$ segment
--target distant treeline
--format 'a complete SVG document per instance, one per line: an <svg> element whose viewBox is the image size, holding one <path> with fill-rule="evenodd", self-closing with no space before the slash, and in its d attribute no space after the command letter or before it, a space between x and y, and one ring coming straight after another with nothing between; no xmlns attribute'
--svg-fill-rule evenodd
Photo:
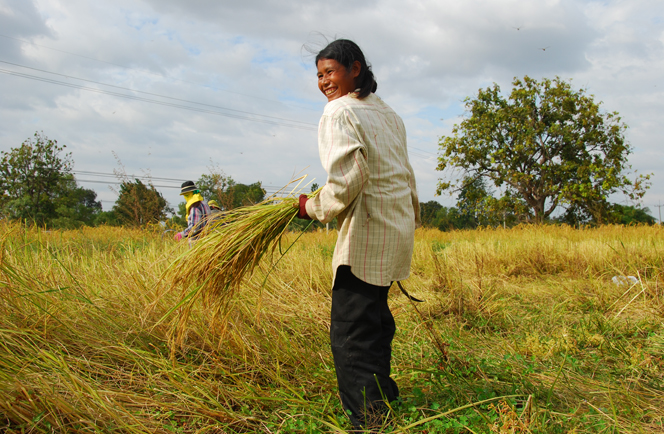
<svg viewBox="0 0 664 434"><path fill-rule="evenodd" d="M121 164L119 170L114 171L120 181L117 200L111 210L103 211L95 191L78 186L72 172L73 162L71 154L63 152L65 147L38 132L20 146L7 152L0 150L0 217L45 227L70 229L82 226L118 225L138 227L165 222L170 227L186 226L185 201L180 202L174 210L151 183L128 177ZM435 201L421 203L422 225L446 231L457 229L472 229L483 226L498 227L511 227L521 223L537 221L523 199L509 194L497 198L485 179L479 178L466 181L458 195L456 206L447 208ZM653 224L657 221L649 213L648 208L611 204L603 200L587 203L582 206L568 206L564 214L543 219L542 223L565 223L574 226L610 223L621 224ZM209 173L201 176L196 182L205 200L216 200L223 210L259 203L265 199L266 194L259 181L251 184L237 183L217 166L209 168ZM320 223L295 220L290 227L294 230L311 230L326 227ZM329 229L336 228L336 222L331 222ZM315 184L311 188L314 192L319 186Z"/></svg>
<svg viewBox="0 0 664 434"><path fill-rule="evenodd" d="M120 225L137 227L164 222L171 226L186 226L185 201L177 204L177 211L171 208L160 192L149 182L133 179L126 175L123 167L115 171L120 183L117 200L111 210L103 211L95 191L78 186L72 172L73 160L70 153L64 153L65 146L61 146L41 133L36 132L33 138L27 139L19 148L13 148L8 152L0 151L0 218L22 221L27 224L45 227L71 229L83 226ZM238 183L217 168L210 168L210 174L203 174L196 182L206 200L215 199L224 210L260 202L266 197L260 182L247 185Z"/></svg>
<svg viewBox="0 0 664 434"><path fill-rule="evenodd" d="M505 212L483 213L468 211L458 207L446 207L435 201L429 201L424 203L420 203L422 223L424 227L435 228L444 231L463 229L474 229L480 227L512 227L523 222L513 213ZM656 219L649 214L649 209L617 204L612 204L611 209L607 223L628 225L633 224L646 224L651 225L656 223ZM555 218L547 219L544 223L555 224L568 224L574 226L580 225L597 226L597 222L590 219L583 221L570 221L568 213Z"/></svg>

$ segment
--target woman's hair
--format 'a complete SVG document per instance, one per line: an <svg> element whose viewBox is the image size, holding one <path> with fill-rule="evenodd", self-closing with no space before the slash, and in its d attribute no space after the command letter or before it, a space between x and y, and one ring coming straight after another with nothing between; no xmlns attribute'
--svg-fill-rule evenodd
<svg viewBox="0 0 664 434"><path fill-rule="evenodd" d="M359 75L356 78L356 88L359 88L359 98L363 98L376 91L377 87L377 83L371 69L371 65L367 63L363 53L358 45L352 41L345 39L338 39L330 43L317 54L315 60L315 65L317 65L319 60L324 59L329 59L334 60L345 67L349 72L354 62L359 61L361 68Z"/></svg>

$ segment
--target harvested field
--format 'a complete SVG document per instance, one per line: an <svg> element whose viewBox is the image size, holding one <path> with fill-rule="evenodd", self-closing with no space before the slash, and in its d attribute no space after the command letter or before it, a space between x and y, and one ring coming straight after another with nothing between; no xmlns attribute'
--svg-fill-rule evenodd
<svg viewBox="0 0 664 434"><path fill-rule="evenodd" d="M173 334L179 310L171 311L188 287L168 288L161 275L186 246L162 237L159 231L106 228L46 232L17 225L0 225L0 428L7 433L114 432L122 433L341 432L351 428L339 405L328 335L331 277L330 264L336 233L305 233L273 270L267 261L238 289L225 317L216 317L202 305L194 304L179 345ZM398 328L394 343L393 375L402 390L401 401L395 406L391 425L383 432L462 433L637 433L664 432L664 230L659 227L605 227L583 230L552 226L445 232L418 229L411 278L403 283L410 293L427 301L418 306L422 318L394 285L389 298ZM422 316L446 345L447 358L439 354Z"/></svg>

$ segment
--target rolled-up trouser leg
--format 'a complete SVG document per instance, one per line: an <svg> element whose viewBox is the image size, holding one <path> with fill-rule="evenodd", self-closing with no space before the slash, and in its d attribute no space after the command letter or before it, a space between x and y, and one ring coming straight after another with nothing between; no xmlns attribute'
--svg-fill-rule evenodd
<svg viewBox="0 0 664 434"><path fill-rule="evenodd" d="M396 384L390 377L391 344L395 331L395 323L387 305L387 297L389 286L382 287L369 284L355 277L348 266L340 266L337 271L333 289L330 337L340 395L344 408L350 412L350 419L355 427L369 427L379 424L386 409L385 401L390 402L397 398L399 393Z"/></svg>

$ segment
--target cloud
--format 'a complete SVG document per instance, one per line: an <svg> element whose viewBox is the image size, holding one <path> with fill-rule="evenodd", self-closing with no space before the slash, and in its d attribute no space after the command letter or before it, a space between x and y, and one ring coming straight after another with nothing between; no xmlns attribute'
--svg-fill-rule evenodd
<svg viewBox="0 0 664 434"><path fill-rule="evenodd" d="M5 35L10 35L18 37L29 38L38 35L45 35L52 34L51 29L46 25L44 20L34 3L29 1L15 0L3 0L0 4L0 28ZM7 54L3 47L3 51L0 51L3 55ZM19 44L10 44L13 48Z"/></svg>
<svg viewBox="0 0 664 434"><path fill-rule="evenodd" d="M463 99L496 81L507 94L513 77L527 75L535 78L560 76L593 93L606 110L619 111L630 127L628 138L635 148L634 167L661 175L660 127L664 34L663 5L648 0L619 1L525 0L414 1L392 0L284 3L271 0L250 0L241 2L154 0L118 0L112 1L0 0L0 32L11 38L0 37L0 60L68 75L63 77L33 70L30 74L78 86L87 86L168 103L175 102L157 95L200 103L177 102L182 105L219 111L225 115L204 113L0 74L0 150L16 146L39 130L69 147L79 170L109 172L117 165L110 151L116 151L131 174L149 168L154 176L196 179L207 170L211 158L238 181L283 185L293 173L304 169L321 183L325 181L316 150L316 132L295 129L278 120L274 125L227 116L261 117L256 114L316 125L325 102L317 88L312 58L302 45L316 42L317 36L347 37L359 43L375 70L379 85L378 94L405 118L422 200L432 200L436 182L435 157L439 136L450 133L453 122L463 115ZM74 77L152 93L154 97L82 81ZM664 189L654 186L648 200L664 199ZM90 185L111 202L114 195L98 185ZM176 190L164 193L173 204L180 200ZM0 68L28 73L24 68L0 64ZM224 110L200 104L234 109Z"/></svg>

